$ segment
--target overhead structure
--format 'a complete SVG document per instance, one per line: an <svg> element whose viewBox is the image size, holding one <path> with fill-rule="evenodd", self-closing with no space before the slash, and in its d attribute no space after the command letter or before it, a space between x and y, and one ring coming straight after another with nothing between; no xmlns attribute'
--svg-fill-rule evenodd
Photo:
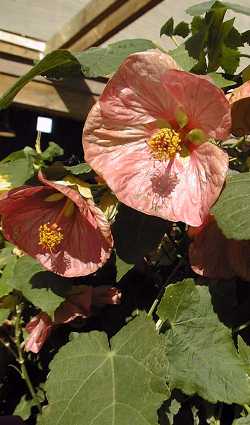
<svg viewBox="0 0 250 425"><path fill-rule="evenodd" d="M5 29L0 29L0 95L15 83L18 77L28 71L34 62L40 60L48 53L56 49L65 48L75 51L81 51L93 46L99 45L147 11L164 0L92 0L87 3L72 17L53 35L46 40L39 40L33 37L21 34L16 34ZM63 115L78 120L83 120L103 89L105 83L83 78L77 87L76 82L51 82L39 76L22 89L15 99L15 104L24 106L28 108L36 108L55 115Z"/></svg>

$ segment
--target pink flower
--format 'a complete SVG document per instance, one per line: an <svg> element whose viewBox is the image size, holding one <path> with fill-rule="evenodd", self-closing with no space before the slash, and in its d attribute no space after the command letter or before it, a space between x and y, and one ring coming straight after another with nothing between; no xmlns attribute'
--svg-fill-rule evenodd
<svg viewBox="0 0 250 425"><path fill-rule="evenodd" d="M34 187L25 186L9 191L0 201L0 213L2 217L2 225L5 238L36 259L46 268L57 274L68 277L87 275L96 271L109 258L113 245L113 241L109 225L102 211L96 207L92 200L84 198L74 186L68 186L49 181L40 172L39 179L45 185Z"/></svg>
<svg viewBox="0 0 250 425"><path fill-rule="evenodd" d="M91 308L95 306L101 306L107 304L119 304L121 300L121 292L117 288L111 287L104 285L95 288L90 286L80 286L78 289L76 286L76 293L67 297L65 301L59 306L55 313L55 323L59 324L62 323L67 323L73 320L78 317L86 318L92 315Z"/></svg>
<svg viewBox="0 0 250 425"><path fill-rule="evenodd" d="M229 279L237 276L246 281L250 281L250 263L249 259L250 251L250 241L239 241L226 239L225 237L219 228L213 216L209 215L206 219L206 222L198 228L190 228L188 232L190 237L194 239L193 240L189 248L189 257L191 266L194 272L200 275L211 278L220 279Z"/></svg>
<svg viewBox="0 0 250 425"><path fill-rule="evenodd" d="M52 321L48 314L43 312L40 313L30 320L26 327L27 332L30 334L25 343L25 349L34 353L38 353L41 349L46 340L50 335L53 328L57 325L68 323L79 317L83 319L90 317L92 314L92 307L96 306L99 307L106 304L119 304L121 301L121 292L116 288L103 285L95 288L82 285L78 287L75 287L74 294L70 295L66 299L56 310L54 314L54 321Z"/></svg>
<svg viewBox="0 0 250 425"><path fill-rule="evenodd" d="M42 312L37 315L38 316L33 317L30 321L26 326L26 331L30 334L28 338L25 343L25 347L26 351L30 351L34 353L38 353L41 349L46 340L49 336L52 330L52 322L49 316L46 313Z"/></svg>
<svg viewBox="0 0 250 425"><path fill-rule="evenodd" d="M229 103L222 91L206 79L177 69L177 65L169 56L158 51L149 51L130 55L125 61L107 85L99 101L92 109L87 119L83 134L83 144L86 161L104 178L119 200L131 207L150 215L154 215L173 221L182 221L194 226L201 225L211 206L217 199L224 182L228 166L228 157L220 148L208 142L208 138L225 139L230 132L231 120Z"/></svg>
<svg viewBox="0 0 250 425"><path fill-rule="evenodd" d="M246 134L250 134L250 81L247 81L239 87L235 89L232 93L228 94L227 96L231 105L232 123L232 133L236 136L242 136Z"/></svg>

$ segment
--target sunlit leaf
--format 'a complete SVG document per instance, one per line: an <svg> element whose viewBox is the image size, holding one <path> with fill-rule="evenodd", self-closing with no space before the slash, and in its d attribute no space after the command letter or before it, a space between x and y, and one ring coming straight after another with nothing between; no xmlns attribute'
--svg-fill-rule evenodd
<svg viewBox="0 0 250 425"><path fill-rule="evenodd" d="M250 223L249 219L250 209L250 173L241 173L233 176L228 180L225 188L213 208L212 211L215 216L218 225L224 234L229 239L235 239L240 240L245 239L250 240Z"/></svg>
<svg viewBox="0 0 250 425"><path fill-rule="evenodd" d="M192 279L188 279L181 282L168 286L158 308L157 313L161 320L166 323L167 328L165 332L169 379L171 388L177 388L189 395L197 394L212 403L219 401L227 403L237 403L241 404L250 402L250 381L248 373L248 366L235 347L230 328L226 327L219 319L214 310L209 289L204 286L196 286Z"/></svg>
<svg viewBox="0 0 250 425"><path fill-rule="evenodd" d="M39 425L82 425L84 417L84 424L103 425L155 425L157 421L157 410L164 399L168 398L169 394L165 383L166 361L163 341L163 337L156 333L154 322L147 320L144 315L133 320L111 339L110 345L105 333L93 332L82 334L76 337L59 351L50 365L50 374L45 386L49 405L43 409L43 414L38 421Z"/></svg>

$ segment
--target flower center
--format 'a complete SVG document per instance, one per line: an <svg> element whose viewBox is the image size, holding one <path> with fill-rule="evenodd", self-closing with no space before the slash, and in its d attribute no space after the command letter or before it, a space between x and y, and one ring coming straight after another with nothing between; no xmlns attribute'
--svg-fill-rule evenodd
<svg viewBox="0 0 250 425"><path fill-rule="evenodd" d="M178 132L172 129L168 128L163 128L158 130L156 134L148 141L148 144L151 149L151 151L153 158L162 161L174 158L174 157L177 152L181 152L181 138Z"/></svg>
<svg viewBox="0 0 250 425"><path fill-rule="evenodd" d="M50 252L57 247L61 243L63 239L63 235L62 230L56 223L50 224L50 222L48 222L48 223L40 225L39 230L39 245L42 245L42 247L50 251Z"/></svg>

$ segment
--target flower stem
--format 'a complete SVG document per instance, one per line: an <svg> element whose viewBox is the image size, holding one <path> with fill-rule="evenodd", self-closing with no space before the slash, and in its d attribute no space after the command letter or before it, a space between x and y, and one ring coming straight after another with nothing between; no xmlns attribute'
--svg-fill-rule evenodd
<svg viewBox="0 0 250 425"><path fill-rule="evenodd" d="M162 296L163 296L165 289L165 288L174 276L179 269L183 264L183 258L181 258L177 264L168 277L165 283L161 288L149 311L147 315L148 317L152 316L153 313L156 307L160 301Z"/></svg>
<svg viewBox="0 0 250 425"><path fill-rule="evenodd" d="M42 412L41 406L32 384L26 367L21 344L22 335L21 322L21 317L22 309L20 304L16 306L16 310L15 331L15 340L17 348L18 356L18 361L20 365L22 378L24 379L29 390L30 394L36 405L40 413Z"/></svg>

